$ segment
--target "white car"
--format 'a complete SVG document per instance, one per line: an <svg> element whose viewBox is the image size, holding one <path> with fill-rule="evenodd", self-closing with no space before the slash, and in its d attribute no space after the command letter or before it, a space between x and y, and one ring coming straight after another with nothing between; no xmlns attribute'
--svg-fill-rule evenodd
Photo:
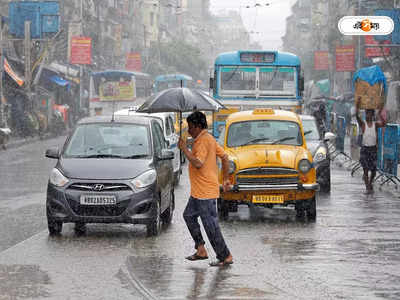
<svg viewBox="0 0 400 300"><path fill-rule="evenodd" d="M180 151L178 147L178 143L179 137L176 133L174 125L174 113L167 113L169 112L161 113L152 113L152 114L136 112L134 108L126 108L128 109L123 109L116 112L115 111L115 115L142 115L151 117L157 119L160 123L160 124L163 129L165 139L168 144L168 148L174 152L173 167L174 173L174 177L175 185L179 184L181 172L181 164Z"/></svg>

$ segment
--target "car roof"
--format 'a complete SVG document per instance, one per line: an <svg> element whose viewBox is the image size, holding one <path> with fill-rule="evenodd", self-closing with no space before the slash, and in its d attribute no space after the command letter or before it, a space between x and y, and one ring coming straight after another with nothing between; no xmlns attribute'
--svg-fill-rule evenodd
<svg viewBox="0 0 400 300"><path fill-rule="evenodd" d="M151 113L144 113L138 112L134 110L130 109L123 109L116 112L115 111L115 115L128 116L135 116L154 117L165 119L167 116L172 116L173 118L174 113L170 112Z"/></svg>
<svg viewBox="0 0 400 300"><path fill-rule="evenodd" d="M114 115L114 122L121 123L139 124L148 125L150 124L151 118L144 116L137 115L133 116L133 115L128 116ZM82 119L78 122L79 126L80 124L99 123L111 123L112 121L112 116L110 115L104 115L100 116L96 116L88 117Z"/></svg>
<svg viewBox="0 0 400 300"><path fill-rule="evenodd" d="M299 115L301 120L311 120L315 119L315 117L311 115L305 115L301 114L303 115Z"/></svg>
<svg viewBox="0 0 400 300"><path fill-rule="evenodd" d="M282 110L273 110L274 114L266 113L255 113L254 114L255 110L250 110L246 111L242 111L233 113L227 117L227 122L232 122L252 120L262 120L266 119L273 120L284 120L298 122L300 121L298 116L296 113L288 111Z"/></svg>

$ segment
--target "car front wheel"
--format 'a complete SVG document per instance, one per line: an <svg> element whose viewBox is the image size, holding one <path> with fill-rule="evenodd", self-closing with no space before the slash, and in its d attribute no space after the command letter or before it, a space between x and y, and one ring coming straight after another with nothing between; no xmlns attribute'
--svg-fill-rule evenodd
<svg viewBox="0 0 400 300"><path fill-rule="evenodd" d="M307 218L312 221L315 221L316 219L316 200L315 196L311 199L307 200L306 206L306 210Z"/></svg>
<svg viewBox="0 0 400 300"><path fill-rule="evenodd" d="M147 235L150 236L156 236L160 233L161 229L161 228L160 203L158 199L154 202L154 214L153 218L147 225Z"/></svg>
<svg viewBox="0 0 400 300"><path fill-rule="evenodd" d="M162 222L165 224L170 224L173 218L173 214L175 206L175 201L174 192L172 189L171 194L170 204L169 207L163 212L162 217Z"/></svg>
<svg viewBox="0 0 400 300"><path fill-rule="evenodd" d="M56 235L60 235L62 231L63 222L55 220L50 216L48 209L47 212L47 217L48 229L49 233L51 236Z"/></svg>

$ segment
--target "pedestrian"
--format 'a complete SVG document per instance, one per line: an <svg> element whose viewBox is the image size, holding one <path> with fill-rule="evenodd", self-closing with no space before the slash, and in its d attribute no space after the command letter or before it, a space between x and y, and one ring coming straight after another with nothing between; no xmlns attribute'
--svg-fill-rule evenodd
<svg viewBox="0 0 400 300"><path fill-rule="evenodd" d="M369 194L373 192L373 181L376 175L377 159L377 132L379 127L383 127L387 124L381 114L383 108L379 109L378 115L380 120L376 121L374 120L375 110L373 109L366 109L365 122L360 118L359 113L359 106L360 100L356 105L356 117L358 124L362 131L362 138L360 154L360 163L363 169L363 179L365 183L366 188L366 192ZM371 172L369 177L369 171Z"/></svg>
<svg viewBox="0 0 400 300"><path fill-rule="evenodd" d="M188 130L194 141L191 152L188 148L184 139L180 138L179 143L179 147L186 157L189 162L189 174L191 190L189 199L183 214L184 219L195 244L196 253L185 258L192 261L197 260L209 259L205 246L205 242L202 236L200 226L198 219L200 217L205 231L210 242L216 254L217 261L211 262L209 266L221 266L228 265L233 263L233 258L224 240L218 221L216 202L219 197L219 189L217 159L218 156L222 161L223 178L223 190L226 191L230 189L231 185L228 175L229 165L228 156L220 145L216 141L207 131L207 123L205 114L199 111L191 113L187 118Z"/></svg>

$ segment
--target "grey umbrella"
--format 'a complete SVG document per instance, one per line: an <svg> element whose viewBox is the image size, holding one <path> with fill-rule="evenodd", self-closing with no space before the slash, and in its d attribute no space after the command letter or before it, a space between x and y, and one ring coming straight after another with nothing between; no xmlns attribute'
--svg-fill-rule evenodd
<svg viewBox="0 0 400 300"><path fill-rule="evenodd" d="M171 88L164 90L157 94L150 97L139 107L138 112L154 113L161 112L179 112L180 134L181 132L182 112L186 112L198 110L203 111L216 111L225 108L221 103L209 96L204 92L200 90L196 90L183 87L179 87L175 88Z"/></svg>

